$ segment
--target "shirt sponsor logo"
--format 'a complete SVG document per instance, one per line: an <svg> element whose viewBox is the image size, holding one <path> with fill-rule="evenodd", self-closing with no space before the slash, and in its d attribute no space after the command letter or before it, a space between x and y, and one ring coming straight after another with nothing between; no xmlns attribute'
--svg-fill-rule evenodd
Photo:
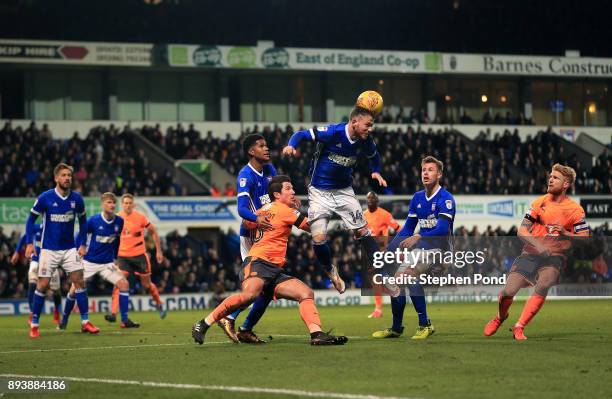
<svg viewBox="0 0 612 399"><path fill-rule="evenodd" d="M96 242L100 243L105 244L113 243L115 241L116 237L116 236L112 235L114 236L96 236Z"/></svg>
<svg viewBox="0 0 612 399"><path fill-rule="evenodd" d="M430 218L424 219L419 219L419 225L421 229L428 229L435 228L437 225L438 220L431 215Z"/></svg>
<svg viewBox="0 0 612 399"><path fill-rule="evenodd" d="M70 212L69 213L63 214L50 214L50 221L53 222L58 222L62 223L73 222L74 220L74 213Z"/></svg>
<svg viewBox="0 0 612 399"><path fill-rule="evenodd" d="M345 167L351 167L355 165L357 160L357 157L353 156L352 157L348 157L333 153L329 153L328 158L330 160L335 163Z"/></svg>

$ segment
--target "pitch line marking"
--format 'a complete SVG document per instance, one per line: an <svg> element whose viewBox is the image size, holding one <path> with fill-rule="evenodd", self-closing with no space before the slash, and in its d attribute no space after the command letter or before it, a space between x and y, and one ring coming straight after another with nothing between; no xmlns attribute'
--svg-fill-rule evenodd
<svg viewBox="0 0 612 399"><path fill-rule="evenodd" d="M195 345L192 343L163 343L161 344L153 344L131 345L104 346L94 347L70 348L38 349L18 350L10 351L6 351L0 352L0 354L31 353L50 352L75 351L94 350L119 349L144 348L149 347L163 347L180 346ZM216 341L214 342L205 342L205 345L222 344L234 344L229 341Z"/></svg>
<svg viewBox="0 0 612 399"><path fill-rule="evenodd" d="M337 399L417 399L414 398L356 394L316 391L312 391L289 389L237 386L194 384L182 384L147 381L125 380L94 378L71 377L61 376L26 375L10 374L0 374L0 377L11 378L38 379L57 379L69 381L121 385L132 385L162 388L221 391L231 392L258 393L284 395L303 397L330 398Z"/></svg>

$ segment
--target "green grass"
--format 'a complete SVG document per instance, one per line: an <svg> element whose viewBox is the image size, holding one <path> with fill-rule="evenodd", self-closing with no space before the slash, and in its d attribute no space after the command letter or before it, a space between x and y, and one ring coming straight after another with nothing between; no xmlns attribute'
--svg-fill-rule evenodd
<svg viewBox="0 0 612 399"><path fill-rule="evenodd" d="M292 389L296 390L419 398L504 398L609 397L612 387L612 301L549 301L526 330L529 341L515 343L507 329L517 318L524 303L514 303L509 320L494 337L482 337L482 327L496 311L496 304L432 304L428 311L438 332L426 342L413 342L409 338L417 321L409 304L405 316L406 335L399 339L377 340L370 338L372 332L390 325L390 308L385 306L383 319L368 320L369 307L323 307L319 309L324 326L354 338L344 347L311 347L296 308L269 310L257 329L263 336L273 335L270 344L259 346L235 345L227 343L220 329L214 327L207 336L207 344L200 346L193 344L190 335L191 324L202 315L195 312L174 312L162 321L153 313L134 313L131 318L143 324L141 329L125 331L107 323L97 313L91 320L104 330L97 337L78 333L78 317L73 317L68 331L60 332L53 330L48 316L43 319L41 338L33 342L27 336L26 319L22 317L0 317L0 374L46 375L211 385ZM145 387L97 383L71 382L69 396L92 398L175 398L180 397L217 398L279 398L288 396L259 393ZM93 350L10 353L6 351L41 349L89 348L98 348ZM61 398L64 394L51 394L49 398ZM135 346L130 348L101 348L116 346ZM171 346L153 346L159 344L178 344ZM13 397L30 397L22 393Z"/></svg>

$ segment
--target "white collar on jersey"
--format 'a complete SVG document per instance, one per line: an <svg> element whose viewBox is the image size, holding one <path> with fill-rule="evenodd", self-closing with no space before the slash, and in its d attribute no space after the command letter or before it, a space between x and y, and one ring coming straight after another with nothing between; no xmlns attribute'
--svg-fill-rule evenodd
<svg viewBox="0 0 612 399"><path fill-rule="evenodd" d="M65 197L60 194L57 189L58 188L54 188L55 193L63 200L66 200L70 195L70 191L69 191L67 196Z"/></svg>
<svg viewBox="0 0 612 399"><path fill-rule="evenodd" d="M354 144L358 141L356 140L352 140L349 134L348 129L348 122L345 126L345 133L348 140L350 144Z"/></svg>
<svg viewBox="0 0 612 399"><path fill-rule="evenodd" d="M426 190L425 191L425 197L427 201L429 201L434 197L435 197L442 187L441 184L436 191L430 196L432 197L427 197Z"/></svg>
<svg viewBox="0 0 612 399"><path fill-rule="evenodd" d="M108 220L106 220L104 216L104 212L101 212L100 214L103 221L107 223L108 224L112 224L115 218L113 217L112 219Z"/></svg>
<svg viewBox="0 0 612 399"><path fill-rule="evenodd" d="M262 168L262 172L257 171L250 163L249 161L247 164L255 173L261 177L263 177L263 170Z"/></svg>

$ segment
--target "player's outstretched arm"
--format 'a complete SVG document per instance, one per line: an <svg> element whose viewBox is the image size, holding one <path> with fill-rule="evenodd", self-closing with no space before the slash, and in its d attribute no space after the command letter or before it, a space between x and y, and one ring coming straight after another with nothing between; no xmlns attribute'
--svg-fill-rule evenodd
<svg viewBox="0 0 612 399"><path fill-rule="evenodd" d="M366 145L368 146L367 150L369 155L367 155L369 165L371 172L371 178L377 181L379 185L383 187L387 187L387 183L380 173L382 165L380 155L374 142L370 137Z"/></svg>
<svg viewBox="0 0 612 399"><path fill-rule="evenodd" d="M375 172L371 174L371 178L375 180L379 183L379 185L383 187L387 187L387 183L380 173L376 172Z"/></svg>
<svg viewBox="0 0 612 399"><path fill-rule="evenodd" d="M310 130L304 130L295 132L290 138L287 146L283 148L282 155L289 157L296 155L296 149L299 145L302 140L307 140L314 141L316 138L314 133L312 129Z"/></svg>

